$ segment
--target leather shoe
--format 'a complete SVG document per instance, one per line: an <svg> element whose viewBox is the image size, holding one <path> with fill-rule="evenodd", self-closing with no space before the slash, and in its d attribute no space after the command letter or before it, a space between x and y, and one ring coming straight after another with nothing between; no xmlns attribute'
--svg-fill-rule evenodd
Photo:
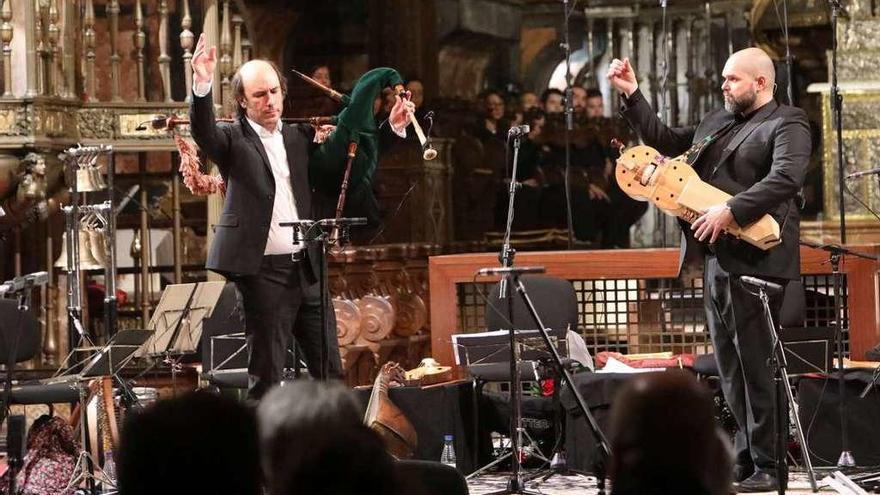
<svg viewBox="0 0 880 495"><path fill-rule="evenodd" d="M779 483L777 477L773 474L765 472L757 469L751 476L739 483L733 483L734 490L738 493L773 492L778 491Z"/></svg>
<svg viewBox="0 0 880 495"><path fill-rule="evenodd" d="M745 480L751 476L755 471L755 466L752 464L735 464L733 470L733 482L739 483Z"/></svg>

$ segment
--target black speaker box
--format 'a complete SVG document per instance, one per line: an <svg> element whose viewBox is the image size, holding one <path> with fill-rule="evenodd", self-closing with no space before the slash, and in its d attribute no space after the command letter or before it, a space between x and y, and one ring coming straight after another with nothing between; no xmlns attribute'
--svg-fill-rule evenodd
<svg viewBox="0 0 880 495"><path fill-rule="evenodd" d="M822 327L797 327L793 328L784 328L779 331L779 336L783 343L787 365L787 374L792 375L799 375L813 373L827 373L832 370L832 360L834 353L834 329Z"/></svg>
<svg viewBox="0 0 880 495"><path fill-rule="evenodd" d="M801 377L798 382L798 412L812 456L813 463L818 466L835 466L842 448L840 393L836 372L827 378L815 378ZM852 452L858 466L880 466L880 431L877 427L877 418L880 418L880 388L874 386L863 399L860 396L872 378L872 372L861 370L848 370L845 375L845 386L844 390L847 436L848 442L847 449Z"/></svg>

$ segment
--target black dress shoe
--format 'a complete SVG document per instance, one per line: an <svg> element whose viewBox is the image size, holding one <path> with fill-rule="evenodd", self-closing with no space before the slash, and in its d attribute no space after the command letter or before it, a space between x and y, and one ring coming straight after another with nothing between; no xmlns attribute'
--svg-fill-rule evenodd
<svg viewBox="0 0 880 495"><path fill-rule="evenodd" d="M739 483L734 483L734 488L737 493L774 492L777 491L779 486L778 480L775 474L768 473L757 469L751 476Z"/></svg>
<svg viewBox="0 0 880 495"><path fill-rule="evenodd" d="M741 482L747 479L755 472L755 468L753 464L735 464L733 470L733 481L737 483Z"/></svg>

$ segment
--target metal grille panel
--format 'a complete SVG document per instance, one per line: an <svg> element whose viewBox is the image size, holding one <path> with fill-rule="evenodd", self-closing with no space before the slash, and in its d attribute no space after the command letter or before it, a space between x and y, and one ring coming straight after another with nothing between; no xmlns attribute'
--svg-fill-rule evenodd
<svg viewBox="0 0 880 495"><path fill-rule="evenodd" d="M630 354L662 352L705 354L713 350L706 326L703 302L702 278L696 278L686 283L671 279L625 279L571 280L578 300L579 329L592 355L605 350ZM806 294L806 327L831 327L834 320L834 280L832 275L809 275L803 277ZM457 283L460 328L466 333L484 331L485 297L493 283ZM848 328L846 304L846 277L842 276L842 288L844 328ZM848 336L845 332L844 339L845 356L849 354Z"/></svg>

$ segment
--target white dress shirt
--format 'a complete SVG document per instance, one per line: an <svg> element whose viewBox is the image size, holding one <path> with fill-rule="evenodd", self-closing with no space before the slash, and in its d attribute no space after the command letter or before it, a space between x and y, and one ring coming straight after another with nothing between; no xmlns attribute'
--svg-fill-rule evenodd
<svg viewBox="0 0 880 495"><path fill-rule="evenodd" d="M275 191L271 222L264 255L289 254L302 249L302 243L293 244L293 227L281 227L279 223L299 220L290 179L290 168L281 130L282 122L278 122L275 130L271 132L250 119L246 118L248 123L258 135L262 143L269 161L275 184Z"/></svg>

